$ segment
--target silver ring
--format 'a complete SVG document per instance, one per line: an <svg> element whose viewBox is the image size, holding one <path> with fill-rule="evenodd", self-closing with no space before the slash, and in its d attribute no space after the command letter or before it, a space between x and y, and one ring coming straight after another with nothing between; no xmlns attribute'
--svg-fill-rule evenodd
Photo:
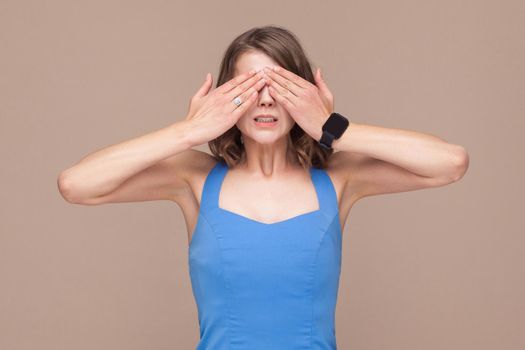
<svg viewBox="0 0 525 350"><path fill-rule="evenodd" d="M238 105L242 104L242 99L241 101L240 97L236 97L233 101L233 102L236 106L240 106Z"/></svg>

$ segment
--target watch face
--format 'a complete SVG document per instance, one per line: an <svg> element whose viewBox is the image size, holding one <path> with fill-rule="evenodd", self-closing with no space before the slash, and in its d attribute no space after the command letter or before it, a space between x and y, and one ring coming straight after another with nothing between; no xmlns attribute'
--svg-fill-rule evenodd
<svg viewBox="0 0 525 350"><path fill-rule="evenodd" d="M323 126L322 130L325 131L325 130L329 132L337 138L340 137L345 130L349 123L348 119L347 119L340 114L333 112L329 118Z"/></svg>

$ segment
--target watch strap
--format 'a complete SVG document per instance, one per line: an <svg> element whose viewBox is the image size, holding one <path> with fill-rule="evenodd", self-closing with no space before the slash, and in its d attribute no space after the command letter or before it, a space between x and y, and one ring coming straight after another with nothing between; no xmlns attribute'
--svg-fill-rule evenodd
<svg viewBox="0 0 525 350"><path fill-rule="evenodd" d="M328 149L332 149L332 142L333 142L335 138L334 135L333 135L326 131L323 131L323 133L319 142L319 143L323 148Z"/></svg>
<svg viewBox="0 0 525 350"><path fill-rule="evenodd" d="M332 149L332 144L334 140L340 138L345 131L349 125L349 120L345 117L338 113L332 112L325 122L322 127L322 135L319 143L323 148L328 149Z"/></svg>

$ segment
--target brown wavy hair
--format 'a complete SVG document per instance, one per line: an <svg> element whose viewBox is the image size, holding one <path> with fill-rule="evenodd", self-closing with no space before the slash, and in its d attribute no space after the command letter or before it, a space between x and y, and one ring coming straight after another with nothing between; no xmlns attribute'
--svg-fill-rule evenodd
<svg viewBox="0 0 525 350"><path fill-rule="evenodd" d="M297 37L290 31L280 26L269 25L267 26L255 27L241 34L233 40L226 50L220 66L216 87L220 86L234 77L235 64L240 55L246 52L254 50L262 52L271 58L281 66L315 85L315 82L310 63ZM290 159L306 169L310 167L325 168L327 160L333 152L320 146L317 141L305 132L295 123L288 135L288 146ZM219 161L223 160L231 167L241 162L245 156L245 150L241 140L241 132L236 125L218 137L207 143L215 159Z"/></svg>

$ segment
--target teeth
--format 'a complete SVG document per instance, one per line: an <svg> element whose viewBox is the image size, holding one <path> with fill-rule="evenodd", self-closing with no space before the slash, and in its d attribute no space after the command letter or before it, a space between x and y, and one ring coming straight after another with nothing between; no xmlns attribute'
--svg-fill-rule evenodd
<svg viewBox="0 0 525 350"><path fill-rule="evenodd" d="M256 118L255 120L259 122L272 122L277 120L274 118Z"/></svg>

